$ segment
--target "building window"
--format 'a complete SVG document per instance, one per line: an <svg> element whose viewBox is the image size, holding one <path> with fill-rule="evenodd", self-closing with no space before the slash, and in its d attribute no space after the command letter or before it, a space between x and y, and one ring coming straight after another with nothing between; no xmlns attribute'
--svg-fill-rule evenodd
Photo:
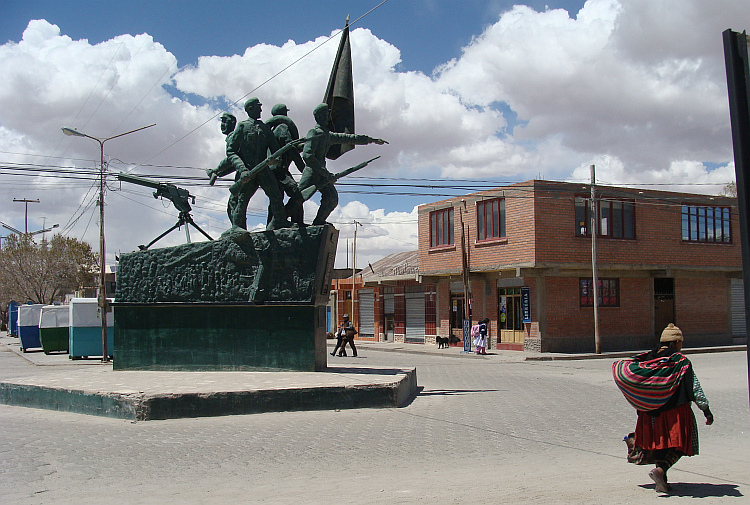
<svg viewBox="0 0 750 505"><path fill-rule="evenodd" d="M631 239L635 238L635 204L631 201L604 199L597 200L598 226L597 236L603 237ZM575 206L576 236L590 236L590 198L575 197Z"/></svg>
<svg viewBox="0 0 750 505"><path fill-rule="evenodd" d="M477 240L482 241L490 239L505 238L505 200L497 198L495 199L477 202Z"/></svg>
<svg viewBox="0 0 750 505"><path fill-rule="evenodd" d="M730 208L726 207L716 207L704 206L682 205L682 241L698 242L731 243Z"/></svg>
<svg viewBox="0 0 750 505"><path fill-rule="evenodd" d="M453 223L454 209L450 208L438 210L430 213L430 248L450 245L454 245L454 227Z"/></svg>
<svg viewBox="0 0 750 505"><path fill-rule="evenodd" d="M598 279L598 305L601 307L619 307L619 300L620 296L619 289L619 279ZM579 278L580 304L581 307L592 307L594 294L593 285L593 280L590 278Z"/></svg>

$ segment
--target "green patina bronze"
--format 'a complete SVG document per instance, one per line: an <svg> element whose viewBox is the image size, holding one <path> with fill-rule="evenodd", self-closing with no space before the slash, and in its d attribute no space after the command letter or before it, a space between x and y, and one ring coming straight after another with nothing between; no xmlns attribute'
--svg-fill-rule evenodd
<svg viewBox="0 0 750 505"><path fill-rule="evenodd" d="M119 306L115 308L114 370L219 371L313 371L321 369L319 361L325 362L325 334L318 336L316 330L318 309L311 305L269 305L265 306L243 305L173 305ZM322 348L316 341L322 339Z"/></svg>
<svg viewBox="0 0 750 505"><path fill-rule="evenodd" d="M116 299L118 303L253 303L279 302L290 303L313 303L316 292L315 278L318 273L319 255L331 242L332 226L311 226L253 233L234 227L227 231L217 240L123 254L120 258L117 281ZM331 254L336 253L334 244Z"/></svg>
<svg viewBox="0 0 750 505"><path fill-rule="evenodd" d="M326 369L325 312L338 234L332 224L252 233L236 228L226 231L218 240L124 254L120 259L115 300L114 365L115 370L287 370L312 371Z"/></svg>

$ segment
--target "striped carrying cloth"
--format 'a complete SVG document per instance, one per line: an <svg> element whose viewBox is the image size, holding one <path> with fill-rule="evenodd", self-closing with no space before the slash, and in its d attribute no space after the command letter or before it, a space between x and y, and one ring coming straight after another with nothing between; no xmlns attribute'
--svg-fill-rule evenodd
<svg viewBox="0 0 750 505"><path fill-rule="evenodd" d="M675 353L670 356L647 359L649 352L614 362L612 368L615 382L629 403L638 410L647 412L659 409L668 401L677 390L681 381L691 366L689 359L680 353Z"/></svg>

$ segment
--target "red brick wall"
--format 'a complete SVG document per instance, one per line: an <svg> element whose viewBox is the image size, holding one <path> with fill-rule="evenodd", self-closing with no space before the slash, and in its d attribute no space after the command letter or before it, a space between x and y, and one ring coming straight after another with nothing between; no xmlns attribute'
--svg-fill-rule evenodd
<svg viewBox="0 0 750 505"><path fill-rule="evenodd" d="M741 250L739 236L739 224L735 200L723 199L695 201L697 196L677 193L656 192L618 189L618 196L625 199L632 198L635 202L635 240L597 237L597 260L601 267L608 265L654 265L674 268L678 266L735 267L741 264ZM543 183L553 189L536 189L534 198L537 218L536 255L538 262L573 263L591 263L591 238L576 236L574 196L588 196L587 189L574 190L570 185L558 183ZM728 244L691 243L682 241L681 202L705 205L733 205L732 222L733 243Z"/></svg>
<svg viewBox="0 0 750 505"><path fill-rule="evenodd" d="M620 278L620 307L599 307L599 330L602 337L651 335L652 286L653 280L648 278ZM578 277L547 277L546 282L547 304L546 317L547 333L546 338L590 337L593 342L594 334L593 307L580 307ZM532 292L532 310L534 297ZM532 319L536 319L532 311Z"/></svg>
<svg viewBox="0 0 750 505"><path fill-rule="evenodd" d="M480 271L520 265L556 263L561 264L591 264L591 238L576 236L574 197L590 195L588 186L544 181L531 181L421 206L419 210L419 258L420 272L424 275L461 272L461 231L459 213L464 207L460 200L465 199L464 222L467 226L471 271ZM713 267L738 267L741 262L741 250L739 238L739 224L735 199L716 197L705 197L689 194L617 188L617 198L635 200L636 240L605 238L597 238L597 253L599 265L648 265L656 267L696 266ZM732 224L733 242L729 244L691 243L682 242L681 206L683 202L695 204L732 206ZM476 243L476 202L486 198L505 197L506 207L506 240L483 243ZM454 206L455 247L429 249L429 215L431 211ZM606 188L602 190L603 197L607 197Z"/></svg>
<svg viewBox="0 0 750 505"><path fill-rule="evenodd" d="M450 328L450 312L451 308L450 303L450 287L449 282L441 282L436 285L437 293L437 317L439 321L438 335L445 337L449 337L451 333Z"/></svg>
<svg viewBox="0 0 750 505"><path fill-rule="evenodd" d="M728 295L730 280L720 277L708 278L675 278L675 324L680 327L686 339L686 346L690 345L689 335L713 334L721 332L731 333L730 314L730 300Z"/></svg>

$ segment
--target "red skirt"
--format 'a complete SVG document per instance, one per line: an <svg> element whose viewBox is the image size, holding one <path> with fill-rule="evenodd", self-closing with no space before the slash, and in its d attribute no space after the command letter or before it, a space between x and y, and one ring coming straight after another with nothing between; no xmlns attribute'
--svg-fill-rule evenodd
<svg viewBox="0 0 750 505"><path fill-rule="evenodd" d="M688 456L694 455L693 444L693 415L689 402L663 412L654 418L647 413L639 411L635 434L635 444L645 450L655 450L672 448L679 450Z"/></svg>

